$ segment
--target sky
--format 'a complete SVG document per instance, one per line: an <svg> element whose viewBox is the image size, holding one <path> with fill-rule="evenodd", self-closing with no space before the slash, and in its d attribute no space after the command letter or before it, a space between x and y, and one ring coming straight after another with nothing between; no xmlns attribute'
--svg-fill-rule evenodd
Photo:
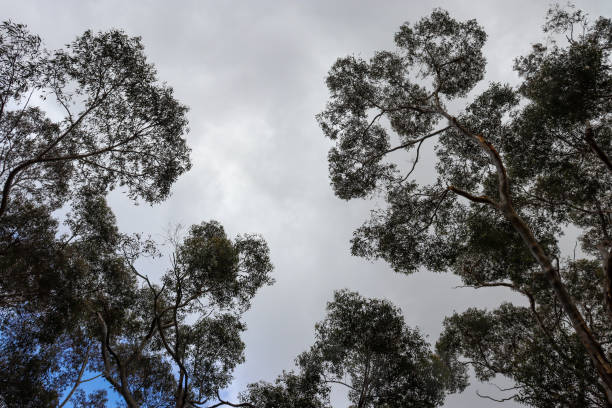
<svg viewBox="0 0 612 408"><path fill-rule="evenodd" d="M129 201L120 191L111 193L109 200L123 232L145 232L160 240L178 224L186 226L213 219L222 223L229 234L260 233L270 245L276 283L259 291L245 317L248 329L244 334L246 362L235 371L235 380L227 393L232 398L249 383L261 380L271 381L285 369L293 368L293 359L313 343L314 323L324 318L326 302L331 300L334 290L348 288L365 296L388 299L401 308L408 326L419 327L433 345L440 333L444 317L471 307L493 308L503 301L521 301L506 290L456 288L462 283L454 276L421 271L409 276L394 273L384 262L372 262L350 256L349 241L353 232L380 203L366 200L343 201L335 197L329 184L326 156L332 142L326 140L313 117L324 108L328 95L324 81L328 70L338 57L353 55L369 58L376 50L393 49L393 36L403 22L413 22L429 14L434 7L442 7L458 20L476 18L489 35L483 51L488 61L486 79L477 89L482 89L490 80L518 84L518 78L512 67L514 58L529 52L530 44L544 39L541 29L549 2L536 0L496 1L491 0L417 1L413 0L353 1L127 1L8 1L0 0L1 18L28 25L52 49L61 47L88 29L96 31L119 28L134 36L141 36L149 61L156 65L159 78L174 88L176 98L190 107L188 143L192 149L193 169L175 182L170 199L156 206ZM503 397L494 386L472 380L473 385L461 394L448 397L445 407L489 407L493 402L478 397L475 391ZM608 0L576 1L576 5L594 16L612 16L612 3ZM419 182L431 181L434 159L432 147L426 147L415 176ZM164 259L141 265L151 277L158 276L169 264ZM337 391L333 397L337 407L348 406ZM565 249L574 248L570 233L563 242ZM510 402L495 404L502 408L519 406Z"/></svg>

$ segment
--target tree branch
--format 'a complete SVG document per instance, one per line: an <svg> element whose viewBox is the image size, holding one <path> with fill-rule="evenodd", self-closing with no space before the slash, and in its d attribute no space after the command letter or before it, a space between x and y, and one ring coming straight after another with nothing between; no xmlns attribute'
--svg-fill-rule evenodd
<svg viewBox="0 0 612 408"><path fill-rule="evenodd" d="M439 134L449 129L451 126L447 126L446 128L440 129L422 137L417 139L412 140L404 144L397 146L377 155L370 158L366 163L369 163L382 157L392 152L412 146L418 143L419 144L426 140Z"/></svg>
<svg viewBox="0 0 612 408"><path fill-rule="evenodd" d="M218 390L216 391L217 397L217 398L220 402L209 406L209 407L206 408L216 408L225 405L232 407L240 407L253 408L257 408L256 406L252 404L247 402L241 403L232 403L228 401L223 400L220 396ZM201 404L204 402L190 401L192 403L197 404Z"/></svg>
<svg viewBox="0 0 612 408"><path fill-rule="evenodd" d="M103 373L104 376L123 397L130 408L138 408L138 404L135 400L128 387L125 370L119 358L110 346L109 341L110 333L109 335L108 327L100 312L96 312L96 315L102 327L103 334L102 337L102 352L105 369ZM111 374L112 370L108 356L109 351L111 353L117 364L120 377L121 384L114 379Z"/></svg>
<svg viewBox="0 0 612 408"><path fill-rule="evenodd" d="M501 157L492 144L486 141L484 137L473 133L463 126L453 117L443 110L438 100L439 113L448 119L451 124L467 137L476 140L497 170L498 186L500 203L498 208L520 236L541 268L556 296L573 326L577 335L590 357L604 385L608 401L612 404L612 366L601 346L595 338L560 277L557 270L553 266L543 247L539 243L528 225L512 206L511 195L508 177Z"/></svg>
<svg viewBox="0 0 612 408"><path fill-rule="evenodd" d="M612 171L612 162L606 154L598 145L595 141L593 137L594 131L588 123L585 132L585 139L589 146L592 150L600 159L607 167L609 171Z"/></svg>
<svg viewBox="0 0 612 408"><path fill-rule="evenodd" d="M447 189L459 195L464 197L473 202L488 204L496 208L500 205L487 196L475 196L463 190L457 188L453 186L448 186Z"/></svg>
<svg viewBox="0 0 612 408"><path fill-rule="evenodd" d="M326 379L322 382L329 383L334 383L338 384L343 385L353 390L357 391L359 390L350 385L344 382L336 380L328 380Z"/></svg>
<svg viewBox="0 0 612 408"><path fill-rule="evenodd" d="M79 371L78 376L71 390L64 400L58 405L58 408L62 408L70 399L79 386L83 381L81 381L85 369L88 362L90 349L91 345L88 345L84 359L82 363Z"/></svg>
<svg viewBox="0 0 612 408"><path fill-rule="evenodd" d="M487 395L480 394L479 391L476 391L476 393L480 398L487 399L497 402L503 402L507 401L512 400L518 396L518 394L516 394L506 398L497 399Z"/></svg>

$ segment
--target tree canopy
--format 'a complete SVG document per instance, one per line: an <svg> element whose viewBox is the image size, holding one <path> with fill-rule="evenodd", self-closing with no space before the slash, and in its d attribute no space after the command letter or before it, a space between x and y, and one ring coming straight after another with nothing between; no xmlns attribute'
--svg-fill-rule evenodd
<svg viewBox="0 0 612 408"><path fill-rule="evenodd" d="M398 272L409 274L422 269L456 274L471 288L503 287L524 297L524 304L505 303L493 310L470 309L448 316L434 350L420 331L407 326L400 309L387 300L365 298L347 289L335 292L324 319L315 325L315 343L296 358L296 368L284 372L273 382L251 383L235 403L223 399L220 392L231 384L233 368L244 361L243 318L259 288L273 283L269 249L263 237L249 233L231 238L216 220L192 225L184 235L171 236L169 257L162 256L159 243L138 234L123 234L105 198L110 190L123 188L129 198L155 204L168 198L172 184L191 167L186 141L188 108L175 99L172 88L158 80L155 67L146 58L141 40L117 30L96 33L87 31L62 49L50 50L23 25L7 21L0 28L0 407L72 406L99 408L118 396L121 407L166 407L329 408L332 390L343 389L353 408L440 407L448 394L465 390L470 366L481 382L505 375L514 385L486 398L497 401L510 400L536 407L612 407L612 113L612 20L602 17L592 20L580 9L556 7L550 9L544 27L547 42L534 44L530 53L514 60L520 84L484 83L486 32L475 20L459 21L440 8L415 23L404 23L395 36L395 50L377 52L368 60L353 55L336 60L326 79L331 98L317 118L324 133L334 144L328 155L331 186L340 199L381 198L386 205L354 232L352 254L386 261ZM436 179L430 186L417 183L412 177L426 143L434 143ZM560 239L568 225L577 229L580 249L571 256L561 250ZM159 279L140 262L145 258L168 265ZM82 385L99 378L107 388L86 390Z"/></svg>
<svg viewBox="0 0 612 408"><path fill-rule="evenodd" d="M69 403L92 408L106 405L106 389L85 393L80 385L102 376L130 407L203 407L220 400L219 391L229 384L233 368L243 360L244 345L239 337L245 327L240 319L259 287L272 283L268 245L257 235L243 235L231 240L217 221L193 225L184 239L175 239L171 267L157 282L136 267L138 259L159 256L156 244L138 235L121 234L104 195L118 185L125 188L129 197L155 203L167 198L174 180L191 167L185 136L187 129L187 108L174 98L172 88L157 80L155 67L147 61L141 41L118 30L96 33L87 31L62 50L44 50L41 40L19 24L4 22L0 27L0 144L2 196L0 204L0 386L0 403L12 407L64 406ZM69 211L63 220L54 211L62 208Z"/></svg>
<svg viewBox="0 0 612 408"><path fill-rule="evenodd" d="M452 364L447 364L434 354L419 331L408 327L405 323L400 310L387 301L362 297L357 293L343 290L335 292L333 301L327 304L327 317L315 326L315 342L312 347L297 358L298 372L283 373L274 384L262 382L249 385L248 392L243 395L244 400L260 408L285 407L329 407L330 386L335 384L346 388L349 401L357 408L410 406L415 407L441 406L447 393L463 390L466 384L466 374L464 366L451 359Z"/></svg>
<svg viewBox="0 0 612 408"><path fill-rule="evenodd" d="M140 38L130 37L118 30L96 33L87 31L63 49L51 51L44 48L39 37L29 33L25 26L5 21L0 27L0 134L2 168L0 179L2 190L0 217L10 210L10 203L33 202L56 209L85 186L102 193L119 185L126 187L131 198L140 197L150 202L157 202L167 197L171 186L178 176L190 168L189 151L183 137L187 130L186 107L174 98L172 88L157 81L155 67L147 61Z"/></svg>
<svg viewBox="0 0 612 408"><path fill-rule="evenodd" d="M120 291L111 289L97 294L95 303L90 305L89 322L94 328L101 353L101 367L95 367L123 397L128 407L170 406L179 407L206 406L219 398L219 390L228 386L233 368L244 360L243 353L244 346L239 334L246 329L240 318L258 289L273 282L269 275L272 269L266 242L256 235L244 235L230 241L221 225L214 221L192 226L187 236L176 244L170 269L165 273L159 285L153 282L133 265L134 253L125 258L128 262L126 275L145 285L124 285Z"/></svg>
<svg viewBox="0 0 612 408"><path fill-rule="evenodd" d="M610 64L612 22L604 16L590 22L582 11L557 7L550 10L544 29L549 34L548 45L535 44L531 53L516 60L515 68L524 81L517 87L493 82L476 96L475 88L484 77L486 62L481 50L487 36L475 20L460 22L441 9L413 24L403 24L395 36L396 50L377 52L369 61L352 56L337 59L326 80L331 96L326 108L318 117L323 132L335 143L329 153L330 178L335 194L344 200L379 195L385 199L388 208L373 212L372 218L354 233L352 253L361 257L386 259L397 272L411 273L422 267L435 271L450 271L460 276L466 284L475 287L503 286L525 295L534 305L531 313L554 304L558 306L589 361L578 363L592 371L584 378L580 368L573 373L583 381L596 381L589 392L601 392L612 405L612 367L606 329L611 320L612 243L610 239L612 168L609 157L612 152L610 118L612 79ZM591 310L576 299L570 269L579 262L598 262L597 279L591 277L591 292L598 288L598 308L607 311L601 320L590 320ZM435 142L437 179L432 185L420 185L410 178L420 159L421 145ZM562 257L557 241L568 223L579 228L584 259L570 260ZM468 98L463 111L454 114L447 107L459 98ZM557 341L551 336L541 339L552 347ZM408 162L402 152L417 156L413 163ZM453 327L459 317L447 323ZM555 329L567 332L569 326Z"/></svg>
<svg viewBox="0 0 612 408"><path fill-rule="evenodd" d="M154 66L147 62L140 39L116 30L97 33L87 31L64 49L49 51L44 48L39 37L30 33L25 26L8 21L0 24L0 148L2 196L0 204L0 264L0 304L13 304L48 297L58 281L65 283L72 278L58 276L69 272L55 266L68 258L66 242L81 234L76 219L72 219L73 235L58 240L60 226L52 212L62 207L79 206L79 197L103 195L115 186L124 186L132 199L140 198L153 203L167 198L171 186L178 176L190 168L189 150L183 137L187 131L186 107L175 99L171 88L157 80ZM82 208L79 213L82 219L96 216Z"/></svg>
<svg viewBox="0 0 612 408"><path fill-rule="evenodd" d="M158 258L160 252L152 241L120 233L115 224L115 218L103 197L84 196L71 218L75 239L65 244L63 264L55 263L50 269L58 279L44 304L21 304L3 308L0 335L0 370L3 380L0 396L8 406L55 406L73 397L85 399L84 404L102 403L105 390L89 395L79 394L79 385L101 375L130 407L150 407L169 406L182 407L205 406L219 399L219 390L229 385L233 368L243 361L244 345L239 336L246 329L240 318L259 288L272 283L269 250L264 240L256 235L241 235L232 240L228 238L222 226L215 221L192 226L184 238L176 240L170 268L158 282L150 279L135 263L144 257Z"/></svg>

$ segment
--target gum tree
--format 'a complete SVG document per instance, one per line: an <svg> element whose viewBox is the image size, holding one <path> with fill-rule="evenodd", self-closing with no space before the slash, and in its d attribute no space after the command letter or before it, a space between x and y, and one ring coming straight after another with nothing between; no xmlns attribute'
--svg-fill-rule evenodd
<svg viewBox="0 0 612 408"><path fill-rule="evenodd" d="M8 406L63 405L60 392L89 379L85 368L98 362L91 339L91 331L83 324L87 302L94 288L123 284L117 266L122 263L118 247L131 240L118 232L103 197L111 189L122 186L131 198L154 203L166 199L176 178L190 168L189 151L184 138L187 131L187 108L175 99L172 89L157 79L155 67L147 60L140 38L130 37L118 30L96 33L87 31L61 50L47 50L39 37L30 33L25 26L8 21L0 25L0 311L2 321L0 335L2 383L1 394ZM99 406L102 397L91 400L74 387L68 395L84 404ZM63 229L55 211L63 207L70 211Z"/></svg>
<svg viewBox="0 0 612 408"><path fill-rule="evenodd" d="M4 21L0 27L0 145L2 197L0 203L0 217L9 211L11 202L34 202L58 208L84 185L102 192L119 185L125 186L131 198L140 197L150 202L158 202L167 197L171 185L190 165L187 148L183 137L187 130L186 107L175 99L171 88L157 81L155 67L147 61L140 38L130 37L118 30L96 33L87 31L63 49L50 51L44 48L39 37L29 33L25 26Z"/></svg>
<svg viewBox="0 0 612 408"><path fill-rule="evenodd" d="M493 83L466 103L464 111L455 114L447 108L451 102L465 99L484 78L486 62L481 50L487 36L475 20L459 22L440 9L413 25L403 24L395 37L396 50L378 52L368 61L354 57L340 58L333 66L326 81L331 95L328 105L318 118L325 135L336 143L329 153L330 179L336 195L346 200L381 194L389 206L373 213L372 218L356 231L352 243L353 255L386 259L397 272L412 273L420 267L457 273L470 287L502 286L532 296L537 305L540 293L550 293L564 313L587 356L608 402L612 405L612 371L606 334L584 317L589 313L570 295L572 282L561 278L569 263L559 259L557 240L567 223L580 228L580 241L587 258L599 262L599 299L610 323L612 270L610 233L612 186L610 111L612 88L610 61L612 22L603 16L589 23L583 12L552 8L544 28L550 35L548 47L537 43L529 55L517 59L515 68L524 80L518 88ZM432 185L418 185L410 177L421 156L420 149L424 143L435 143L437 179ZM413 164L401 155L415 154Z"/></svg>
<svg viewBox="0 0 612 408"><path fill-rule="evenodd" d="M118 30L96 33L87 31L63 49L52 51L45 50L39 37L30 33L25 26L8 21L0 25L0 242L0 305L25 301L43 286L52 284L49 260L59 254L49 252L62 244L54 245L53 229L58 227L52 212L84 195L98 196L117 186L124 186L132 199L141 198L152 203L165 199L178 176L190 168L189 153L184 137L187 130L186 107L175 99L171 88L157 80L154 66L147 61L140 38L130 37ZM26 285L20 289L14 285L20 282Z"/></svg>
<svg viewBox="0 0 612 408"><path fill-rule="evenodd" d="M184 240L176 240L170 268L159 281L150 280L136 265L137 260L147 257L162 263L154 242L120 233L115 223L115 218L102 197L84 196L70 213L70 233L73 239L65 243L61 257L53 265L55 283L47 301L35 307L24 304L2 309L0 333L0 385L0 400L10 407L51 405L58 406L77 400L84 406L94 406L104 400L105 391L84 394L82 384L100 376L132 407L171 406L183 407L206 406L221 402L218 392L229 384L233 368L243 361L244 345L240 337L245 328L241 318L259 287L273 283L267 243L258 235L242 235L230 240L220 224L212 222L192 226Z"/></svg>
<svg viewBox="0 0 612 408"><path fill-rule="evenodd" d="M297 358L298 372L283 373L274 384L262 382L249 385L248 392L243 395L243 399L260 408L285 407L329 407L330 385L336 385L346 390L349 401L355 408L408 406L413 407L432 407L441 406L447 393L463 390L466 380L464 367L451 357L444 362L434 354L418 330L410 329L405 323L400 310L387 301L365 298L354 292L344 290L335 292L333 301L328 303L326 318L315 326L315 342L311 348Z"/></svg>
<svg viewBox="0 0 612 408"><path fill-rule="evenodd" d="M239 236L234 240L228 239L222 226L214 221L192 226L184 240L177 241L170 268L163 276L160 284L156 284L134 266L133 260L140 254L141 246L137 244L128 247L119 270L126 283L120 286L107 286L93 295L87 305L90 322L100 351L97 368L130 407L170 406L181 407L195 407L226 404L219 397L219 390L229 385L233 368L244 360L243 355L244 345L239 336L246 326L239 319L249 307L251 300L259 288L272 283L268 246L263 239L254 235Z"/></svg>
<svg viewBox="0 0 612 408"><path fill-rule="evenodd" d="M447 318L444 323L444 330L436 345L437 353L445 359L463 359L473 366L477 378L482 381L492 381L499 374L512 380L514 385L494 395L480 395L484 398L496 400L513 400L534 407L569 406L592 407L608 407L605 391L599 382L597 373L593 368L588 355L555 297L549 291L536 293L523 292L529 306L519 306L507 303L494 310L489 311L472 308ZM572 297L580 309L585 311L585 317L591 327L597 331L599 340L606 345L610 342L611 325L607 318L607 312L601 301L601 287L603 278L597 273L600 266L596 260L570 260L561 272L563 279L572 283L568 288Z"/></svg>

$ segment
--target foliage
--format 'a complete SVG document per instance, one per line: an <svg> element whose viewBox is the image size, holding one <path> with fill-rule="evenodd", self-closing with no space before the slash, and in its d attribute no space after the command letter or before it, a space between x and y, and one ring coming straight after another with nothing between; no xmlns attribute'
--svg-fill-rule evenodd
<svg viewBox="0 0 612 408"><path fill-rule="evenodd" d="M555 298L548 292L541 292L535 295L525 291L525 295L529 301L529 307L517 306L506 303L491 312L472 308L460 314L455 314L445 320L443 332L436 346L440 355L452 360L464 357L473 365L477 378L483 381L491 380L497 374L502 374L515 381L515 386L508 390L505 397L536 407L565 406L608 407L604 391L583 347ZM569 287L573 298L599 339L606 344L610 342L611 325L607 317L607 312L601 301L600 289L603 279L598 261L568 260L562 271L564 280L572 283Z"/></svg>
<svg viewBox="0 0 612 408"><path fill-rule="evenodd" d="M45 394L58 405L61 391L69 388L77 378L82 378L83 373L79 374L81 364L93 364L96 358L93 353L91 334L83 323L91 297L101 287L120 289L135 283L134 279L118 272L126 267L117 248L132 239L118 233L113 216L102 197L85 196L75 204L69 221L71 234L57 237L57 222L45 211L24 211L19 218L6 217L1 220L17 220L25 224L20 234L12 234L13 240L7 242L2 260L7 276L13 277L4 282L4 287L11 290L4 293L2 308L3 321L0 330L0 346L5 351L2 363L3 370L20 372L22 377L36 385L26 392L11 405L12 397L18 396L8 387L0 387L0 394L10 406L38 405L48 405L35 402ZM6 376L20 383L17 375ZM12 227L22 227L15 222Z"/></svg>
<svg viewBox="0 0 612 408"><path fill-rule="evenodd" d="M218 399L220 390L229 384L232 369L243 360L244 345L240 339L240 333L246 328L239 318L248 308L252 298L261 286L271 284L269 252L265 241L256 235L244 235L230 241L221 225L213 221L192 226L187 236L176 244L171 267L161 279L161 286L153 283L129 261L127 275L138 278L145 286L140 288L133 284L120 292L100 291L96 302L90 305L92 325L97 326L97 338L102 351L102 363L98 368L130 407L174 406L179 407L204 406Z"/></svg>
<svg viewBox="0 0 612 408"><path fill-rule="evenodd" d="M330 388L324 383L321 380L320 374L316 371L309 371L297 373L293 372L284 372L272 383L262 381L257 383L249 384L246 392L242 393L241 399L250 405L259 408L329 408L329 396Z"/></svg>
<svg viewBox="0 0 612 408"><path fill-rule="evenodd" d="M157 82L155 67L147 62L140 39L116 30L97 34L87 31L64 49L51 52L43 48L39 37L30 34L24 25L5 22L0 27L0 71L2 75L0 86L0 136L2 168L0 180L3 186L0 216L10 209L9 203L30 202L56 209L80 192L83 185L101 194L117 185L125 186L131 198L141 197L150 202L159 202L168 196L170 187L177 177L190 167L187 148L183 136L187 129L186 108L174 99L172 88ZM49 117L45 110L61 111L63 116L58 121Z"/></svg>
<svg viewBox="0 0 612 408"><path fill-rule="evenodd" d="M157 82L154 66L147 62L139 38L132 38L117 30L97 34L87 31L63 50L48 51L43 48L40 38L28 32L25 26L5 21L0 26L0 148L2 196L0 207L0 305L11 307L25 304L30 309L53 298L54 305L39 306L37 313L48 314L53 311L59 319L73 309L68 292L75 293L83 265L73 260L74 256L94 257L101 239L111 239L107 234L116 234L114 225L109 229L96 231L103 235L95 239L82 227L101 213L95 208L78 208L85 203L96 206L96 198L118 185L124 185L132 198L141 197L150 202L160 201L168 195L170 186L190 166L187 148L183 136L186 131L186 108L173 98L171 88ZM71 204L75 209L69 224L73 236L57 239L60 229L53 211ZM60 120L51 119L46 112L63 112Z"/></svg>
<svg viewBox="0 0 612 408"><path fill-rule="evenodd" d="M0 392L8 406L41 406L56 405L73 395L80 404L92 404L97 400L78 391L78 386L92 377L103 376L131 407L199 406L217 398L218 391L229 384L232 369L243 360L243 344L239 336L245 328L239 317L249 308L250 301L260 287L272 283L269 251L264 240L256 235L244 235L230 241L221 225L215 222L194 225L182 242L177 241L171 267L157 286L135 268L135 262L144 256L157 256L158 252L152 242L118 233L113 215L102 197L85 197L74 205L70 223L71 236L51 243L63 247L60 253L67 258L60 264L44 260L55 280L48 298L34 297L35 302L4 308L0 344L2 355L0 369L6 381Z"/></svg>
<svg viewBox="0 0 612 408"><path fill-rule="evenodd" d="M572 332L586 354L575 354L591 360L576 363L591 370L588 375L576 368L574 375L582 381L602 381L604 387L591 383L591 391L604 393L612 404L612 370L606 333L600 329L612 320L612 242L610 235L612 184L610 107L612 78L610 64L612 21L602 17L589 24L583 12L558 8L551 9L544 29L550 34L549 45L535 44L532 53L516 60L516 69L524 80L518 88L496 82L474 97L459 114L451 114L446 106L460 97L466 97L484 77L485 60L481 50L487 35L475 21L457 22L440 9L413 25L405 23L395 37L396 51L379 51L368 61L355 57L339 58L326 78L331 100L318 118L324 134L336 143L329 153L330 179L336 195L346 200L381 195L389 206L373 213L372 218L356 231L352 243L353 255L386 259L397 272L411 273L422 267L435 271L450 271L460 276L467 285L478 287L503 286L530 296L539 309L556 302L570 323L561 330ZM584 262L598 260L600 279L592 283L600 309L607 310L603 321L591 321L579 301L572 297L574 282L568 269L572 263L559 261L558 238L568 223L581 229L580 241L587 256ZM431 185L422 186L409 179L420 158L422 144L435 140L437 180ZM417 158L411 164L401 156L411 151ZM523 374L507 370L499 372L517 379Z"/></svg>
<svg viewBox="0 0 612 408"><path fill-rule="evenodd" d="M141 198L152 203L165 199L178 176L190 168L189 151L184 139L187 130L186 107L175 99L171 88L157 80L154 66L147 61L140 39L116 30L98 33L86 32L63 49L51 51L45 49L39 37L30 33L25 26L8 21L0 25L0 179L2 191L0 205L0 306L1 310L0 347L3 351L0 367L4 381L0 396L8 406L36 406L63 405L70 397L78 406L99 406L105 402L104 391L86 394L77 388L102 361L94 346L95 328L88 323L92 306L101 304L100 292L119 301L112 306L116 311L129 305L127 299L136 293L136 278L129 267L131 259L125 256L126 249L140 247L146 253L146 243L119 233L113 216L103 197L111 189L122 185L132 199ZM63 226L56 212L60 208L70 211Z"/></svg>
<svg viewBox="0 0 612 408"><path fill-rule="evenodd" d="M489 312L472 308L446 319L444 331L437 344L438 353L446 358L456 359L462 356L473 365L477 378L483 381L492 380L496 374L502 374L513 380L515 385L504 393L504 398L518 401L530 406L539 407L564 406L608 407L604 391L585 351L555 298L540 299L540 306L521 307L506 303L495 310ZM606 321L605 314L593 292L598 288L589 280L597 266L594 262L569 265L568 269L580 276L566 276L576 282L574 295L582 310L588 316L591 326L598 328L598 338L609 342L610 324Z"/></svg>
<svg viewBox="0 0 612 408"><path fill-rule="evenodd" d="M259 407L329 407L328 398L331 384L340 384L348 389L348 398L355 407L387 407L396 406L429 407L442 405L446 393L461 390L466 386L465 370L462 365L447 366L433 353L419 332L406 326L400 310L387 301L363 298L357 293L344 290L335 293L333 301L327 304L328 316L315 326L316 336L315 344L309 350L298 357L299 374L285 373L273 384L265 383L251 384L243 398Z"/></svg>

